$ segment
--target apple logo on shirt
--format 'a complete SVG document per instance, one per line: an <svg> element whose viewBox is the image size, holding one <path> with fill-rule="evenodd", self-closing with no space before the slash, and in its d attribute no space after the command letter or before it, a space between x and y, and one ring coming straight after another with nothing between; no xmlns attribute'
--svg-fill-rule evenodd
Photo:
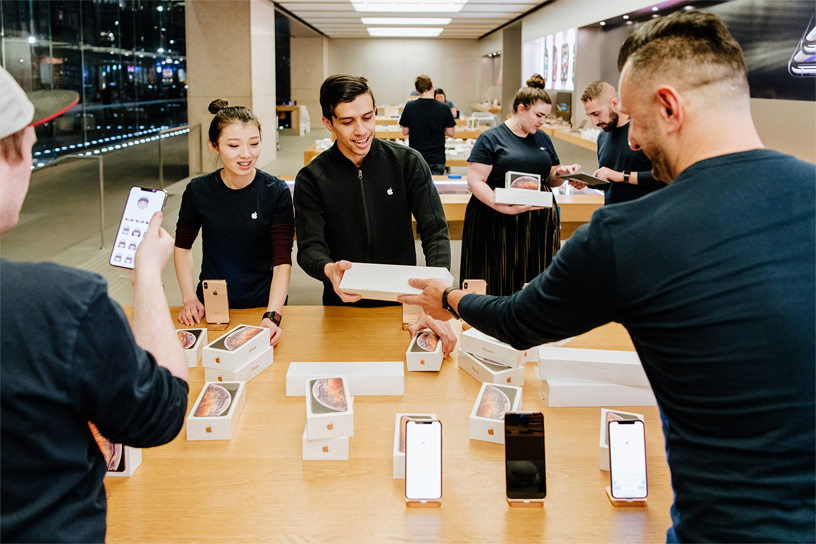
<svg viewBox="0 0 816 544"><path fill-rule="evenodd" d="M388 191L387 189L387 193L389 196L393 195L393 191L391 187L389 187Z"/></svg>
<svg viewBox="0 0 816 544"><path fill-rule="evenodd" d="M251 215L252 220L253 219L257 219L258 216L257 212L253 212Z"/></svg>

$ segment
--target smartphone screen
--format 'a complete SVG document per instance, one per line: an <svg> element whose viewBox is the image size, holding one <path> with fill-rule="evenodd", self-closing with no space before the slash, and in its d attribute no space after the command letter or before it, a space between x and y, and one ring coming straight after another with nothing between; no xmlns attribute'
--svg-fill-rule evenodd
<svg viewBox="0 0 816 544"><path fill-rule="evenodd" d="M610 421L608 425L610 465L611 493L614 498L621 499L637 499L646 498L648 493L647 484L645 438L645 429L643 421L636 420L628 421Z"/></svg>
<svg viewBox="0 0 816 544"><path fill-rule="evenodd" d="M505 417L505 449L507 498L522 500L529 499L542 499L546 497L546 476L544 418L541 412L506 412Z"/></svg>
<svg viewBox="0 0 816 544"><path fill-rule="evenodd" d="M148 227L149 222L155 212L163 210L167 197L167 193L161 190L138 187L131 187L111 253L109 263L113 266L130 269L134 267L135 252L143 237Z"/></svg>
<svg viewBox="0 0 816 544"><path fill-rule="evenodd" d="M441 422L437 420L423 421L409 420L406 425L405 436L405 495L407 500L440 500L442 495L442 433Z"/></svg>

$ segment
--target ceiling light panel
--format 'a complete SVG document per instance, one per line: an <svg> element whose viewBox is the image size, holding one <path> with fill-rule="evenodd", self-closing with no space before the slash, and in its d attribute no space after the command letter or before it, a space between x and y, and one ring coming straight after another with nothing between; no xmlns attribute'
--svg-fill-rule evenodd
<svg viewBox="0 0 816 544"><path fill-rule="evenodd" d="M418 2L415 0L366 0L364 1L352 1L352 5L356 11L361 12L414 13L459 13L468 0L425 0Z"/></svg>
<svg viewBox="0 0 816 544"><path fill-rule="evenodd" d="M366 28L371 37L437 37L444 30L441 28L409 27L377 27L373 28Z"/></svg>
<svg viewBox="0 0 816 544"><path fill-rule="evenodd" d="M451 18L373 18L363 17L361 20L363 24L368 25L447 25L451 22Z"/></svg>

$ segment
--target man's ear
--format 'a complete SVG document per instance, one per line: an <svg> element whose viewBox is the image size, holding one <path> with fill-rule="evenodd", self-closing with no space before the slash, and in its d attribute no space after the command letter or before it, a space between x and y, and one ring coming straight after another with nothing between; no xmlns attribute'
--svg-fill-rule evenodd
<svg viewBox="0 0 816 544"><path fill-rule="evenodd" d="M334 133L334 129L331 120L328 119L324 117L321 117L322 121L327 130L328 130L333 133Z"/></svg>
<svg viewBox="0 0 816 544"><path fill-rule="evenodd" d="M611 99L610 104L612 111L618 114L620 113L619 102L619 98L616 96Z"/></svg>
<svg viewBox="0 0 816 544"><path fill-rule="evenodd" d="M677 90L671 86L666 85L658 88L655 92L655 102L658 109L658 117L667 127L667 133L673 133L679 131L683 124L685 115L685 106L683 98Z"/></svg>

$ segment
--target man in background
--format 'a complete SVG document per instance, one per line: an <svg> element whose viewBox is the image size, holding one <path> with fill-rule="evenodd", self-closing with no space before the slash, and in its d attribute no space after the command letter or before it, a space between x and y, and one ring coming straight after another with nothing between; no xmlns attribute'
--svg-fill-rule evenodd
<svg viewBox="0 0 816 544"><path fill-rule="evenodd" d="M134 286L133 324L131 329L121 308L108 298L106 282L97 275L48 263L0 262L0 370L0 438L3 447L0 462L0 539L4 542L104 542L106 532L106 497L103 481L108 466L89 426L90 421L110 442L143 448L161 445L174 439L182 428L187 408L187 364L169 314L160 275L173 250L173 238L161 228L162 212L154 215L137 251L131 280ZM32 147L36 139L34 125L49 121L75 104L79 96L74 91L41 91L31 94L32 102L4 68L0 68L0 232L5 233L16 226L30 180Z"/></svg>
<svg viewBox="0 0 816 544"><path fill-rule="evenodd" d="M626 39L619 53L621 111L630 117L629 142L633 149L642 149L651 160L656 176L670 185L648 197L598 209L589 224L578 229L549 267L523 290L509 297L480 296L448 289L433 280L412 280L412 286L425 289L421 295L399 297L403 303L421 304L427 314L440 318L447 306L476 328L522 349L582 333L614 320L622 324L631 336L662 413L666 452L675 496L667 542L816 542L816 216L816 166L764 148L753 123L746 66L741 48L718 17L695 11L680 12L644 24ZM768 179L785 179L769 192Z"/></svg>
<svg viewBox="0 0 816 544"><path fill-rule="evenodd" d="M667 186L665 182L657 180L652 174L652 163L642 150L632 150L628 141L630 118L620 111L619 100L615 88L608 83L598 80L587 87L581 97L584 110L592 125L603 130L597 141L597 150L599 169L594 172L593 176L610 181L609 185L591 187L605 191L605 204L611 204L633 200ZM587 186L580 182L572 181L569 183L578 189L582 189Z"/></svg>
<svg viewBox="0 0 816 544"><path fill-rule="evenodd" d="M446 158L445 151L445 137L454 137L456 124L450 108L434 98L433 83L427 75L419 75L415 81L415 87L419 95L417 99L406 104L399 122L404 135L409 136L409 146L419 152L425 160L429 167L432 175L444 175Z"/></svg>

